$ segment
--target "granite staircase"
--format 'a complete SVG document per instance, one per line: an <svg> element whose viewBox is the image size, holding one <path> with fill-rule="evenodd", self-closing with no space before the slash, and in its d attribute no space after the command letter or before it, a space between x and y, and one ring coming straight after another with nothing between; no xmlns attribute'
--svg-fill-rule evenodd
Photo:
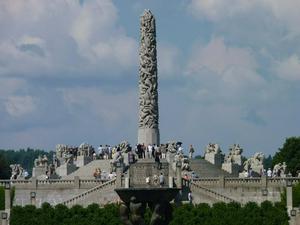
<svg viewBox="0 0 300 225"><path fill-rule="evenodd" d="M84 166L81 167L72 173L64 177L64 179L74 179L75 176L77 176L81 178L82 179L92 179L94 178L93 175L96 168L100 168L102 172L104 172L109 173L111 168L110 163L111 160L94 160Z"/></svg>
<svg viewBox="0 0 300 225"><path fill-rule="evenodd" d="M190 166L193 171L200 177L218 177L223 176L227 177L231 177L234 176L213 164L203 159L193 159L191 160L190 161Z"/></svg>
<svg viewBox="0 0 300 225"><path fill-rule="evenodd" d="M214 190L202 186L192 181L189 184L190 189L195 200L196 200L195 204L196 203L202 202L211 203L209 204L219 202L221 201L227 203L234 202L238 202L238 201L223 194Z"/></svg>
<svg viewBox="0 0 300 225"><path fill-rule="evenodd" d="M111 202L115 202L118 200L118 196L114 190L116 183L116 178L113 179L108 181L104 183L90 189L71 198L60 203L70 207L77 204L81 205L85 207L89 205L89 204L96 203L100 205L103 205Z"/></svg>

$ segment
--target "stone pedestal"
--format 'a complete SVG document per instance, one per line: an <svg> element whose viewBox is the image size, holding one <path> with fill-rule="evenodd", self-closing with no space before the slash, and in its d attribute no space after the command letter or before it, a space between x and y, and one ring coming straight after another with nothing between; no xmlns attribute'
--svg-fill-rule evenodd
<svg viewBox="0 0 300 225"><path fill-rule="evenodd" d="M239 175L240 167L238 164L232 163L223 163L222 165L222 169L236 176L238 176Z"/></svg>
<svg viewBox="0 0 300 225"><path fill-rule="evenodd" d="M5 189L5 209L10 209L11 207L11 202L10 189Z"/></svg>
<svg viewBox="0 0 300 225"><path fill-rule="evenodd" d="M47 167L34 167L32 173L32 177L40 177L42 175L46 175L47 169L48 171Z"/></svg>
<svg viewBox="0 0 300 225"><path fill-rule="evenodd" d="M77 167L81 167L84 166L92 161L92 156L91 156L79 155L81 156L77 156L77 160L75 162Z"/></svg>
<svg viewBox="0 0 300 225"><path fill-rule="evenodd" d="M264 168L263 169L263 165L256 165L258 166L253 166L251 167L252 171L252 176L256 177L261 175L262 172Z"/></svg>
<svg viewBox="0 0 300 225"><path fill-rule="evenodd" d="M287 200L286 205L289 215L291 213L289 212L293 209L293 205L292 192L292 185L290 185L286 187L286 202Z"/></svg>
<svg viewBox="0 0 300 225"><path fill-rule="evenodd" d="M240 166L242 166L242 159L241 155L235 155L234 154L233 159L234 164L236 164Z"/></svg>
<svg viewBox="0 0 300 225"><path fill-rule="evenodd" d="M158 145L160 144L160 140L159 129L157 128L139 128L138 131L138 143L141 144L145 144L145 146L148 146L149 144L154 145Z"/></svg>
<svg viewBox="0 0 300 225"><path fill-rule="evenodd" d="M68 175L76 170L77 170L77 169L76 165L72 164L65 164L61 165L62 166L56 168L56 172L59 176L63 177Z"/></svg>
<svg viewBox="0 0 300 225"><path fill-rule="evenodd" d="M221 167L223 160L223 155L218 153L219 154L211 153L206 153L205 156L205 160L219 167Z"/></svg>

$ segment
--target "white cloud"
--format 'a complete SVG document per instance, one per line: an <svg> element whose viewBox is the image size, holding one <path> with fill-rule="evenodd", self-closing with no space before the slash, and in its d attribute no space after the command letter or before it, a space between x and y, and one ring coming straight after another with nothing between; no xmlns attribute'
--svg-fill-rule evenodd
<svg viewBox="0 0 300 225"><path fill-rule="evenodd" d="M157 55L158 61L158 72L161 78L162 77L169 77L175 74L176 72L178 75L178 71L180 67L178 63L179 63L178 60L179 50L174 46L169 45L165 45L161 44L163 45L158 45L158 57Z"/></svg>
<svg viewBox="0 0 300 225"><path fill-rule="evenodd" d="M0 75L44 76L47 75L55 76L62 72L66 74L71 73L74 75L79 74L90 75L92 70L105 76L114 72L118 72L131 69L137 64L137 42L132 38L128 36L122 27L118 25L118 14L117 9L111 0L103 0L85 1L80 5L80 1L66 0L63 1L59 0L50 1L42 0L18 0L14 1L1 1L0 6L0 25L5 31L0 33Z"/></svg>
<svg viewBox="0 0 300 225"><path fill-rule="evenodd" d="M300 34L300 29L298 23L300 20L299 7L300 9L300 1L296 0L288 0L284 1L280 0L220 0L191 0L187 7L189 12L191 12L195 17L200 18L205 18L212 21L217 22L222 22L222 20L227 20L234 17L238 18L238 16L255 16L255 12L261 9L265 11L265 15L269 17L269 12L280 23L284 24L288 28L290 32Z"/></svg>
<svg viewBox="0 0 300 225"><path fill-rule="evenodd" d="M299 81L300 79L300 60L298 56L297 55L293 55L288 58L282 61L278 62L275 70L276 70L277 75L281 78L285 80L295 81Z"/></svg>
<svg viewBox="0 0 300 225"><path fill-rule="evenodd" d="M208 69L218 74L222 75L225 71L235 67L244 68L254 70L256 69L257 65L256 61L252 53L249 49L238 48L232 47L227 47L224 42L223 38L213 38L208 44L207 46L197 47L196 48L188 64L188 73L196 73L204 69Z"/></svg>
<svg viewBox="0 0 300 225"><path fill-rule="evenodd" d="M137 108L137 93L132 91L128 91L120 93L111 93L100 90L97 88L72 88L68 89L64 89L62 90L64 102L68 107L71 114L79 114L81 117L83 112L87 114L92 115L103 123L111 127L115 127L123 121L127 121L128 122L134 120L136 117L135 113L134 113Z"/></svg>
<svg viewBox="0 0 300 225"><path fill-rule="evenodd" d="M261 91L266 83L266 81L256 72L258 65L254 56L251 50L244 48L240 48L227 46L222 38L214 38L205 46L198 46L194 48L194 52L189 59L186 70L187 79L190 80L190 85L184 90L185 94L189 95L192 99L215 104L226 101L229 104L239 104L243 105L246 101L250 101L257 98L262 94Z"/></svg>
<svg viewBox="0 0 300 225"><path fill-rule="evenodd" d="M9 96L5 102L5 106L6 110L11 116L15 117L19 117L33 112L36 108L36 104L33 97L29 96Z"/></svg>

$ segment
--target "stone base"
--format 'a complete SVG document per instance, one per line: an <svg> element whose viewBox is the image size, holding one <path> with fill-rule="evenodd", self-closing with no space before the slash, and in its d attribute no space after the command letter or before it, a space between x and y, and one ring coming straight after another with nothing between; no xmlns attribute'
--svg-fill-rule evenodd
<svg viewBox="0 0 300 225"><path fill-rule="evenodd" d="M223 156L222 154L206 153L205 156L205 160L219 167L221 167L223 160Z"/></svg>
<svg viewBox="0 0 300 225"><path fill-rule="evenodd" d="M47 169L47 167L33 167L32 176L33 177L40 177L42 175L46 175Z"/></svg>
<svg viewBox="0 0 300 225"><path fill-rule="evenodd" d="M256 177L261 175L263 170L263 165L258 165L260 166L252 166L252 176Z"/></svg>
<svg viewBox="0 0 300 225"><path fill-rule="evenodd" d="M92 161L92 156L88 156L80 155L82 156L77 156L77 160L75 161L73 162L75 162L77 167L81 167L84 166Z"/></svg>
<svg viewBox="0 0 300 225"><path fill-rule="evenodd" d="M61 177L67 176L68 175L76 170L77 170L77 169L76 165L72 164L65 164L61 165L62 166L56 168L56 173Z"/></svg>
<svg viewBox="0 0 300 225"><path fill-rule="evenodd" d="M237 176L239 175L240 167L238 164L232 163L223 163L222 165L222 169L228 172L233 175Z"/></svg>
<svg viewBox="0 0 300 225"><path fill-rule="evenodd" d="M148 146L149 144L154 145L158 145L160 144L160 140L159 129L157 128L139 128L138 131L138 143L141 144L145 144L143 145Z"/></svg>

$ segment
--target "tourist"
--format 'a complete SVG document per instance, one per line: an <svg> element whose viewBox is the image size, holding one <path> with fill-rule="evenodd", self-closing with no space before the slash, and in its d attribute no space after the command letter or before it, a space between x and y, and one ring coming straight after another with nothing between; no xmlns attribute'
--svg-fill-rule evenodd
<svg viewBox="0 0 300 225"><path fill-rule="evenodd" d="M157 165L157 167L160 171L161 167L161 162L160 161L161 153L159 149L159 147L155 152L155 161Z"/></svg>
<svg viewBox="0 0 300 225"><path fill-rule="evenodd" d="M166 145L161 144L160 147L161 154L161 158L164 159L166 158L166 154L167 150Z"/></svg>
<svg viewBox="0 0 300 225"><path fill-rule="evenodd" d="M96 160L97 156L95 151L94 149L92 153L93 159L94 160Z"/></svg>
<svg viewBox="0 0 300 225"><path fill-rule="evenodd" d="M100 160L101 159L103 159L103 148L101 144L98 148L98 152Z"/></svg>
<svg viewBox="0 0 300 225"><path fill-rule="evenodd" d="M143 156L143 152L142 145L140 144L138 144L136 148L137 148L137 150L138 158L142 158Z"/></svg>
<svg viewBox="0 0 300 225"><path fill-rule="evenodd" d="M150 177L146 177L145 181L146 179L146 184L149 185L150 185Z"/></svg>
<svg viewBox="0 0 300 225"><path fill-rule="evenodd" d="M184 150L181 144L179 145L177 146L179 146L177 152L179 155L182 155L184 151Z"/></svg>
<svg viewBox="0 0 300 225"><path fill-rule="evenodd" d="M270 167L267 172L267 177L270 178L272 177L272 171Z"/></svg>
<svg viewBox="0 0 300 225"><path fill-rule="evenodd" d="M112 148L109 144L108 147L108 159L112 159Z"/></svg>
<svg viewBox="0 0 300 225"><path fill-rule="evenodd" d="M189 158L192 159L193 158L193 154L195 151L192 145L190 145L189 154Z"/></svg>
<svg viewBox="0 0 300 225"><path fill-rule="evenodd" d="M135 161L135 156L133 152L131 151L129 151L128 154L128 164L130 165L134 163Z"/></svg>
<svg viewBox="0 0 300 225"><path fill-rule="evenodd" d="M152 155L153 147L150 143L148 146L148 150L147 152L148 154L147 153L148 158L152 158Z"/></svg>
<svg viewBox="0 0 300 225"><path fill-rule="evenodd" d="M143 156L143 158L146 158L146 153L147 149L144 143L142 144L142 148L143 152L142 150Z"/></svg>
<svg viewBox="0 0 300 225"><path fill-rule="evenodd" d="M193 196L192 198L192 193L190 191L188 194L188 200L190 204L192 204Z"/></svg>
<svg viewBox="0 0 300 225"><path fill-rule="evenodd" d="M162 172L159 177L159 182L161 188L164 184L164 176Z"/></svg>

